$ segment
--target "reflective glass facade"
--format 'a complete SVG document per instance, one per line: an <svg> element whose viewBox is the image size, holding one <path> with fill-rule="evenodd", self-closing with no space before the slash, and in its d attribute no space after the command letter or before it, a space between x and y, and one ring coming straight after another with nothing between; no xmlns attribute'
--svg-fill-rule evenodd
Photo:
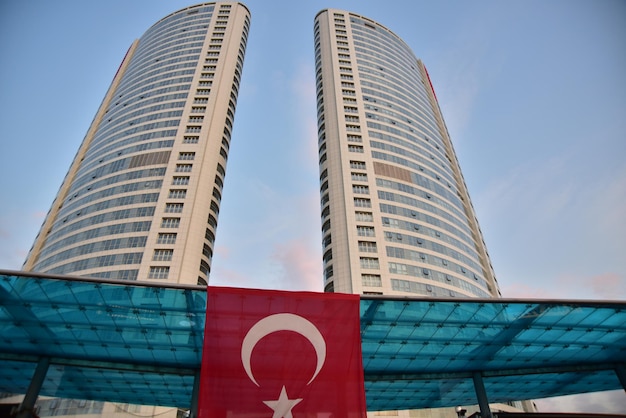
<svg viewBox="0 0 626 418"><path fill-rule="evenodd" d="M61 274L81 275L99 278L137 280L171 280L206 284L209 274L225 172L250 20L249 11L240 3L206 3L179 10L160 20L130 47L92 123L24 265L25 270Z"/></svg>
<svg viewBox="0 0 626 418"><path fill-rule="evenodd" d="M315 20L315 44L321 205L324 260L325 290L352 293L396 295L424 295L436 297L498 297L499 290L463 178L425 66L402 40L385 27L369 19L350 12L329 9L319 13Z"/></svg>

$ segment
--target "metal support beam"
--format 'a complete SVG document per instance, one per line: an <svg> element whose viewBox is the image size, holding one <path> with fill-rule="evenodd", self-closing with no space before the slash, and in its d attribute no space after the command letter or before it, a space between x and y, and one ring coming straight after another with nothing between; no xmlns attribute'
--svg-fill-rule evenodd
<svg viewBox="0 0 626 418"><path fill-rule="evenodd" d="M482 378L509 376L523 376L539 374L562 373L572 373L577 372L581 373L590 372L596 372L602 370L616 370L616 363L596 363L584 364L580 364L559 366L542 366L526 368L512 368L508 369L504 368L495 370L485 370L481 372ZM424 373L382 373L366 372L363 379L367 382L372 382L388 380L434 380L439 379L443 380L472 378L472 371L454 371L452 372ZM626 368L626 363L622 365Z"/></svg>
<svg viewBox="0 0 626 418"><path fill-rule="evenodd" d="M198 418L198 407L199 391L201 371L199 368L194 375L194 381L192 393L190 410L190 414L189 418Z"/></svg>
<svg viewBox="0 0 626 418"><path fill-rule="evenodd" d="M475 390L478 402L480 409L480 416L483 418L492 418L488 400L481 373L479 372L474 372L472 375Z"/></svg>
<svg viewBox="0 0 626 418"><path fill-rule="evenodd" d="M48 357L40 357L32 379L23 400L18 409L16 416L16 418L30 418L34 416L33 411L35 404L44 381L49 367L50 361Z"/></svg>
<svg viewBox="0 0 626 418"><path fill-rule="evenodd" d="M614 370L624 390L626 391L626 364L617 364Z"/></svg>

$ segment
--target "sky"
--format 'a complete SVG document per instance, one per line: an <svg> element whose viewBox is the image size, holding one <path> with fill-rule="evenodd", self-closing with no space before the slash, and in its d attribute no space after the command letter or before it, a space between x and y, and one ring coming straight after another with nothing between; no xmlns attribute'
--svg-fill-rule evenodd
<svg viewBox="0 0 626 418"><path fill-rule="evenodd" d="M621 0L399 1L246 0L252 16L209 284L239 287L323 291L313 40L313 16L328 7L353 11L385 25L404 40L427 67L462 169L504 298L626 300L626 1ZM129 45L159 19L193 3L177 0L112 0L104 1L60 0L1 0L0 5L0 181L4 196L0 205L0 269L19 270L71 162ZM626 412L626 395L620 391L536 401L542 411Z"/></svg>

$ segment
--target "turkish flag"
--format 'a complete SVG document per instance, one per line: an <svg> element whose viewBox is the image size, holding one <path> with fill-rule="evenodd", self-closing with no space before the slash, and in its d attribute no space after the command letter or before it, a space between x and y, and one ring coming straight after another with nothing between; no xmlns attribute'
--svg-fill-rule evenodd
<svg viewBox="0 0 626 418"><path fill-rule="evenodd" d="M366 417L360 334L359 296L333 293L292 292L214 287L209 287L201 373L198 413L200 418L348 418Z"/></svg>

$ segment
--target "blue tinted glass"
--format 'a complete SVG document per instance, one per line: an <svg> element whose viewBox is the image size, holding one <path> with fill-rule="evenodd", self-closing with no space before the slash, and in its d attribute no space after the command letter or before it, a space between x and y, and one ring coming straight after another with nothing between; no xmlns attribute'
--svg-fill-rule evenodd
<svg viewBox="0 0 626 418"><path fill-rule="evenodd" d="M361 299L361 333L366 395L369 410L417 409L476 403L472 372L480 370L491 403L622 388L612 368L623 361L626 350L626 303L477 300ZM136 281L131 284L30 277L0 272L0 392L25 393L40 355L52 358L41 394L58 397L189 407L194 375L200 368L207 293L203 287L174 288L143 286Z"/></svg>
<svg viewBox="0 0 626 418"><path fill-rule="evenodd" d="M206 304L206 289L201 287L183 288L161 288L141 286L134 282L130 285L81 281L33 278L6 274L0 276L0 326L2 337L0 341L0 392L24 393L32 377L39 356L47 356L52 359L41 394L66 398L88 399L188 407L195 373L200 367Z"/></svg>
<svg viewBox="0 0 626 418"><path fill-rule="evenodd" d="M538 303L526 301L474 300L437 301L431 300L394 300L373 299L361 301L362 350L368 410L427 408L476 403L471 372L481 370L490 402L503 402L524 399L536 399L553 396L599 390L619 389L621 385L612 367L613 362L621 362L626 348L626 322L624 304L584 302L568 303ZM529 373L533 367L547 372L541 374Z"/></svg>

